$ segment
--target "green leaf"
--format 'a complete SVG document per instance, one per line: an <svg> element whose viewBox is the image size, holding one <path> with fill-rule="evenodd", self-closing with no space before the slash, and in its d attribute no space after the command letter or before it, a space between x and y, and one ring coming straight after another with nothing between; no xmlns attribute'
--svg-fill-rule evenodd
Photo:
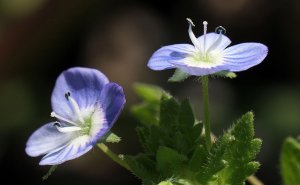
<svg viewBox="0 0 300 185"><path fill-rule="evenodd" d="M247 177L251 175L257 171L260 165L258 162L252 161L260 150L262 141L260 139L254 138L254 126L253 124L254 120L254 116L252 112L248 112L239 119L227 133L229 141L228 139L229 144L225 152L224 158L228 163L227 167L220 173L220 178L224 184L228 184L243 185Z"/></svg>
<svg viewBox="0 0 300 185"><path fill-rule="evenodd" d="M185 130L183 131L190 131L191 127L192 129L195 124L195 121L193 111L189 102L186 98L181 104L180 107L180 109L178 117L178 122L179 126L183 126L181 128Z"/></svg>
<svg viewBox="0 0 300 185"><path fill-rule="evenodd" d="M162 145L167 145L164 143L170 143L170 142L166 140L169 140L169 136L168 135L164 129L160 129L160 127L156 126L152 126L148 127L138 127L137 130L138 135L141 143L144 148L146 153L149 155L155 156L156 154L157 149Z"/></svg>
<svg viewBox="0 0 300 185"><path fill-rule="evenodd" d="M167 97L171 97L167 92L157 86L139 83L135 83L133 87L134 87L134 91L145 101L139 104L131 106L131 111L135 118L139 120L142 123L146 125L157 125L158 123L159 112L160 104L160 100L162 96Z"/></svg>
<svg viewBox="0 0 300 185"><path fill-rule="evenodd" d="M159 125L166 128L170 127L170 128L174 127L177 121L177 119L179 111L179 106L180 106L174 98L162 97L160 108L160 116Z"/></svg>
<svg viewBox="0 0 300 185"><path fill-rule="evenodd" d="M109 132L107 136L105 138L105 142L112 143L119 143L121 140L121 138L115 134L111 132Z"/></svg>
<svg viewBox="0 0 300 185"><path fill-rule="evenodd" d="M135 83L133 86L134 91L145 101L148 102L159 102L162 96L163 95L167 97L171 96L168 93L159 87L157 86L141 83Z"/></svg>
<svg viewBox="0 0 300 185"><path fill-rule="evenodd" d="M142 123L146 125L158 125L159 106L159 104L155 105L155 104L144 103L140 103L142 104L134 105L131 107L131 111L135 118L139 120Z"/></svg>
<svg viewBox="0 0 300 185"><path fill-rule="evenodd" d="M189 166L190 170L195 172L200 171L202 167L201 165L205 163L206 161L207 155L208 157L208 153L207 151L203 145L199 145L194 152L191 159L190 158Z"/></svg>
<svg viewBox="0 0 300 185"><path fill-rule="evenodd" d="M163 181L158 184L159 185L173 185L173 183L169 181Z"/></svg>
<svg viewBox="0 0 300 185"><path fill-rule="evenodd" d="M173 75L168 80L168 82L181 82L188 78L190 75L187 73L186 73L179 69L176 69Z"/></svg>
<svg viewBox="0 0 300 185"><path fill-rule="evenodd" d="M196 177L197 181L204 185L209 184L210 181L215 181L217 176L215 175L227 166L227 162L228 161L224 160L223 156L227 147L228 147L228 138L229 136L225 134L224 136L213 145L206 159L205 163L198 168L198 173L196 173Z"/></svg>
<svg viewBox="0 0 300 185"><path fill-rule="evenodd" d="M234 72L226 71L223 71L213 74L214 76L225 77L223 78L228 78L232 79L237 77L237 76Z"/></svg>
<svg viewBox="0 0 300 185"><path fill-rule="evenodd" d="M156 171L155 165L155 161L151 160L148 155L143 154L139 154L135 156L127 156L129 155L124 156L124 160L127 162L130 167L131 171L139 178L144 182L148 182L145 184L149 184L149 182L151 182L150 184L158 181L159 177L159 175Z"/></svg>
<svg viewBox="0 0 300 185"><path fill-rule="evenodd" d="M299 184L300 180L300 143L296 139L289 137L284 142L281 150L280 163L281 174L283 179L284 185L294 185Z"/></svg>
<svg viewBox="0 0 300 185"><path fill-rule="evenodd" d="M170 148L162 146L159 148L157 152L156 159L157 163L156 164L156 169L165 177L170 177L178 172L178 169L181 169L185 161L186 162L187 161L187 157Z"/></svg>

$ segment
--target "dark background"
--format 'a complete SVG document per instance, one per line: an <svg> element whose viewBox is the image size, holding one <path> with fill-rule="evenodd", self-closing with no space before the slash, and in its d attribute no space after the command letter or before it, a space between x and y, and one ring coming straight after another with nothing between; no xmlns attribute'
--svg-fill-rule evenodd
<svg viewBox="0 0 300 185"><path fill-rule="evenodd" d="M182 1L138 0L111 1L88 0L0 0L0 153L1 181L11 184L104 184L108 185L123 184L141 184L134 176L111 161L96 147L89 153L79 158L60 165L53 175L46 181L42 182L41 178L50 167L38 165L40 158L31 158L24 153L25 144L32 131L51 120L50 115L51 110L50 99L53 86L58 75L64 70L73 66L81 66L97 68L107 75L111 80L118 83L124 87L127 99L126 108L112 130L124 139L120 144L110 145L116 153L136 154L141 150L134 129L138 123L130 116L129 107L138 100L132 89L132 84L137 81L156 84L162 86L180 99L187 97L191 99L198 119L201 119L201 85L191 80L176 85L165 82L173 71L158 72L149 70L146 65L151 54L161 46L178 43L190 43L187 31L188 25L185 19L189 16L196 25L194 31L197 36L202 35L202 21L209 21L208 30L213 31L219 24L226 28L228 37L232 40L232 44L244 42L261 42L269 47L269 54L262 64L238 74L238 78L233 80L225 79L211 79L210 84L211 109L213 130L218 136L235 120L245 112L254 110L256 117L255 123L257 136L263 139L262 150L257 159L263 164L257 175L266 184L281 185L279 167L279 152L283 139L288 136L297 136L300 132L300 62L299 58L300 26L300 0L186 0Z"/></svg>

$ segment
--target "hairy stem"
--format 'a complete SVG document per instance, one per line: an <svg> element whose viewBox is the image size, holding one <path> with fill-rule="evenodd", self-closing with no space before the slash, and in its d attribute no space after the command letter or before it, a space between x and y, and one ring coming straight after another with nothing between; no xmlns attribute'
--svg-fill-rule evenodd
<svg viewBox="0 0 300 185"><path fill-rule="evenodd" d="M205 135L206 141L206 145L208 150L210 150L212 144L211 137L210 133L211 133L210 127L210 123L209 116L210 118L209 109L209 103L208 86L208 76L203 76L202 79L202 88L203 102L204 120Z"/></svg>
<svg viewBox="0 0 300 185"><path fill-rule="evenodd" d="M115 162L119 164L121 166L125 168L130 171L131 171L129 165L116 154L109 149L104 143L100 143L96 145L109 157Z"/></svg>

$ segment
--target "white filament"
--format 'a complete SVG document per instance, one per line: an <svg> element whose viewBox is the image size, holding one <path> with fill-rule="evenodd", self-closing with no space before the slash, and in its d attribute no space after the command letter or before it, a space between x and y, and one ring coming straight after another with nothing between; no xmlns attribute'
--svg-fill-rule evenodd
<svg viewBox="0 0 300 185"><path fill-rule="evenodd" d="M76 101L69 95L67 99L68 99L68 100L72 106L73 110L77 116L80 122L83 123L84 123L84 120L81 114L80 108L79 107Z"/></svg>
<svg viewBox="0 0 300 185"><path fill-rule="evenodd" d="M186 20L188 21L189 25L188 33L191 40L196 49L200 50L201 51L202 51L201 46L198 40L195 36L192 30L192 26L195 26L191 19L187 18Z"/></svg>
<svg viewBox="0 0 300 185"><path fill-rule="evenodd" d="M74 122L70 120L59 115L54 112L51 112L51 115L49 116L54 117L62 121L64 121L73 125L77 126L79 125Z"/></svg>
<svg viewBox="0 0 300 185"><path fill-rule="evenodd" d="M208 22L207 21L203 21L203 30L204 34L203 32L204 38L203 47L204 53L206 50L206 40L207 28Z"/></svg>
<svg viewBox="0 0 300 185"><path fill-rule="evenodd" d="M75 126L63 127L56 125L55 125L58 131L64 133L72 132L82 130L82 128Z"/></svg>

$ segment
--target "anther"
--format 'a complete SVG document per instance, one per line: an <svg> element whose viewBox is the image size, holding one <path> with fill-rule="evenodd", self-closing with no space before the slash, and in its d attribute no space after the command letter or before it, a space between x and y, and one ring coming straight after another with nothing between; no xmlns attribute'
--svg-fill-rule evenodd
<svg viewBox="0 0 300 185"><path fill-rule="evenodd" d="M215 32L219 34L223 34L223 36L226 32L226 29L224 27L220 26L218 26L217 28L216 26Z"/></svg>
<svg viewBox="0 0 300 185"><path fill-rule="evenodd" d="M65 92L65 97L68 101L69 99L69 98L71 95L70 91L69 93L68 91L66 94Z"/></svg>
<svg viewBox="0 0 300 185"><path fill-rule="evenodd" d="M53 126L60 127L61 127L61 124L60 123L56 121L56 122L53 123Z"/></svg>
<svg viewBox="0 0 300 185"><path fill-rule="evenodd" d="M204 29L205 33L207 31L207 27L208 23L207 21L203 21Z"/></svg>
<svg viewBox="0 0 300 185"><path fill-rule="evenodd" d="M195 26L191 19L190 18L186 18L186 19L190 25L191 24L194 28Z"/></svg>

